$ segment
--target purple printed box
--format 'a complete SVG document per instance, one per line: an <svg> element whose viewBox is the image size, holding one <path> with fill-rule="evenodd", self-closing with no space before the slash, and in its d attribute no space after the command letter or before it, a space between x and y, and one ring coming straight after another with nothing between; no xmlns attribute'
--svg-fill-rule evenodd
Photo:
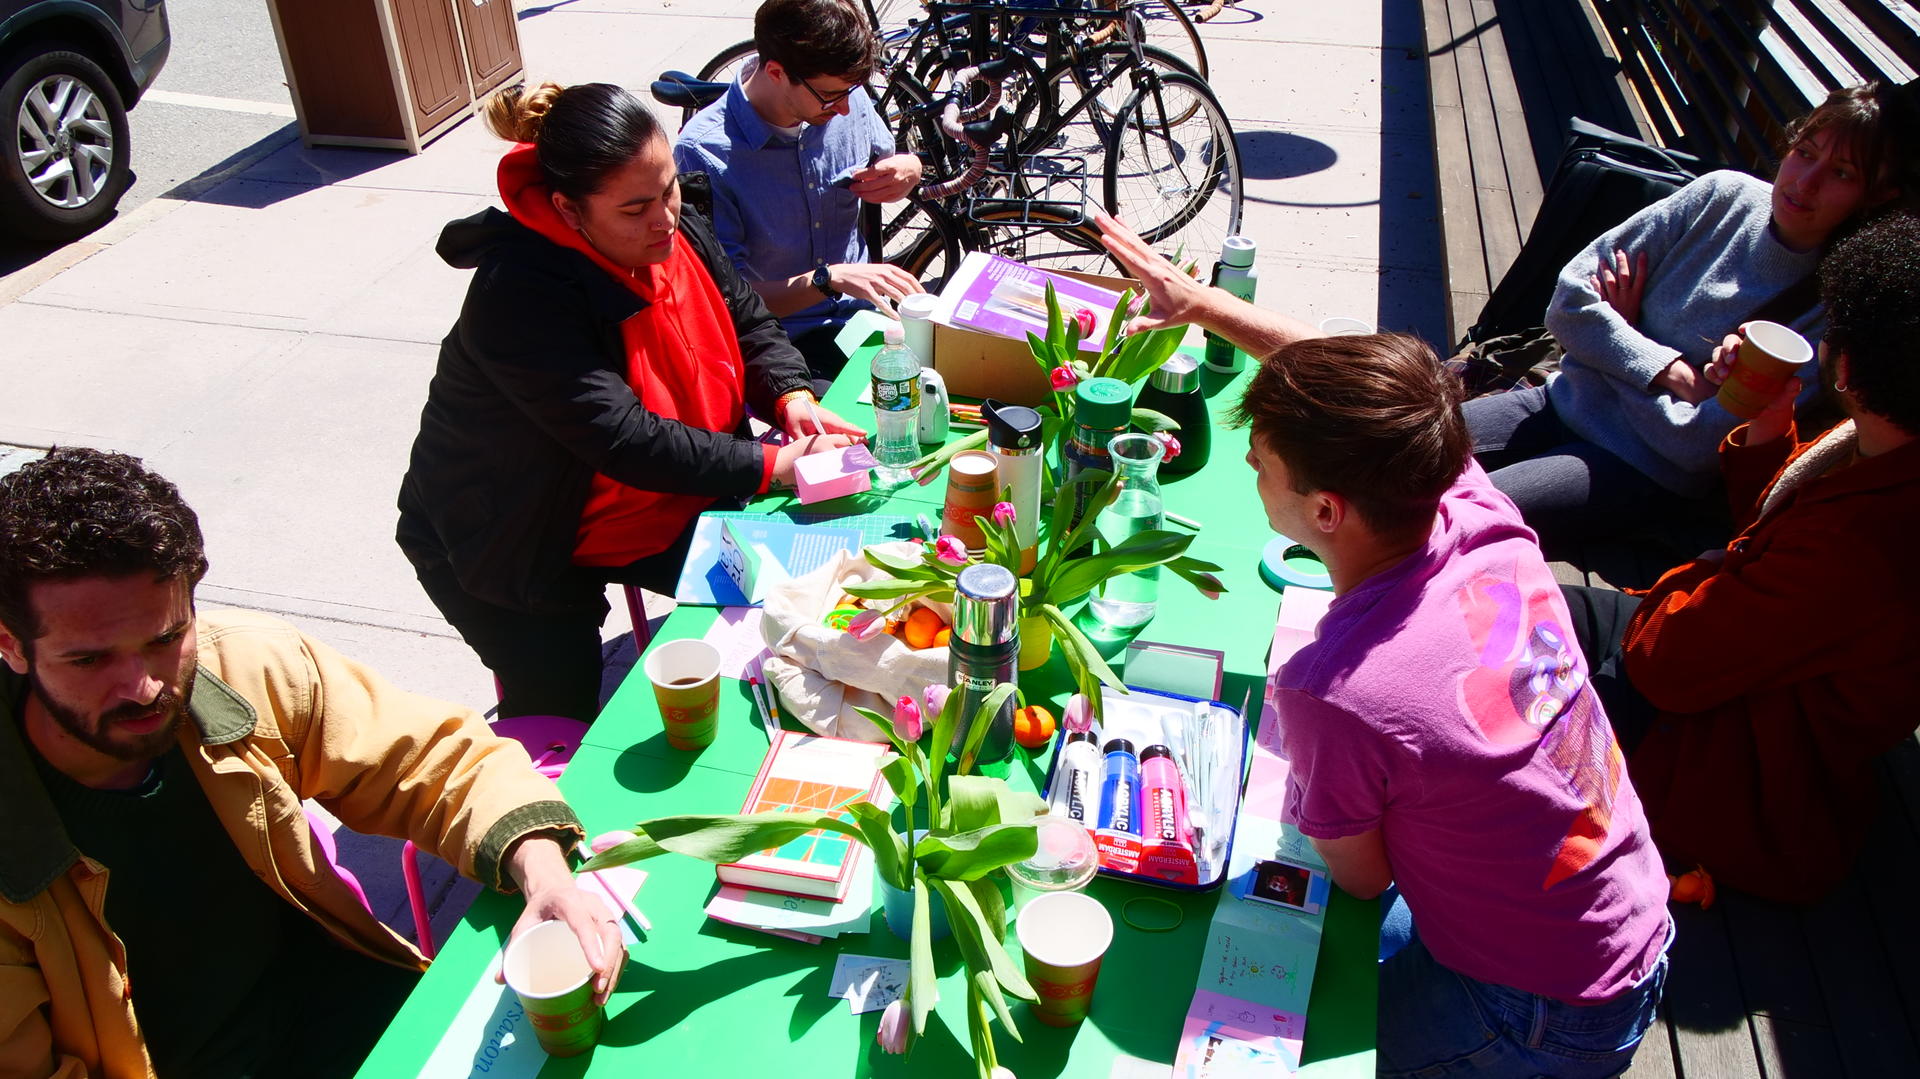
<svg viewBox="0 0 1920 1079"><path fill-rule="evenodd" d="M1047 326L1045 291L1047 282L1053 283L1064 317L1071 319L1073 310L1083 308L1094 313L1094 331L1081 340L1081 351L1098 352L1121 296L1118 292L990 254L976 251L967 255L942 293L941 318L946 324L1000 337L1024 341L1028 332L1045 337Z"/></svg>

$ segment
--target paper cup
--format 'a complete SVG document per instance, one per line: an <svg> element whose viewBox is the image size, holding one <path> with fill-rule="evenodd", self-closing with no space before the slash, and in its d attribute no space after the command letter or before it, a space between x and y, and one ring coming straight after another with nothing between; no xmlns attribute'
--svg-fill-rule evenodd
<svg viewBox="0 0 1920 1079"><path fill-rule="evenodd" d="M713 646L700 639L682 639L665 643L650 651L644 663L644 670L652 685L670 746L684 750L697 750L710 745L715 737L719 699L720 654Z"/></svg>
<svg viewBox="0 0 1920 1079"><path fill-rule="evenodd" d="M604 1010L593 1001L592 970L572 929L561 921L543 921L508 944L503 961L505 981L518 997L540 1046L552 1056L575 1056L596 1046L604 1020Z"/></svg>
<svg viewBox="0 0 1920 1079"><path fill-rule="evenodd" d="M1735 361L1717 394L1717 401L1729 412L1746 420L1756 417L1777 397L1788 379L1815 356L1814 349L1806 339L1791 328L1770 321L1756 321L1747 325Z"/></svg>
<svg viewBox="0 0 1920 1079"><path fill-rule="evenodd" d="M1376 329L1371 323L1351 317L1337 316L1323 319L1318 326L1322 333L1328 336L1367 335L1375 333Z"/></svg>
<svg viewBox="0 0 1920 1079"><path fill-rule="evenodd" d="M942 515L941 532L958 538L971 552L985 549L985 536L977 522L979 516L989 515L998 498L997 462L995 455L978 450L958 453L948 463L948 487Z"/></svg>
<svg viewBox="0 0 1920 1079"><path fill-rule="evenodd" d="M1032 1007L1037 1018L1052 1026L1071 1026L1088 1016L1102 959L1113 937L1111 917L1101 903L1079 891L1061 891L1039 896L1026 904L1016 922L1017 937L1025 956L1025 973L1040 999Z"/></svg>

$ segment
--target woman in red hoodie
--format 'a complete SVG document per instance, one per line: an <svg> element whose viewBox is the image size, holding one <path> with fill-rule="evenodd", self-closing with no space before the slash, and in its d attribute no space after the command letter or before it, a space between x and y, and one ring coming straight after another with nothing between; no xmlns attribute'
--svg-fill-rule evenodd
<svg viewBox="0 0 1920 1079"><path fill-rule="evenodd" d="M515 143L498 168L504 205L447 225L436 250L450 265L475 271L459 319L443 343L399 500L398 540L430 598L497 677L502 689L500 715L557 714L592 720L598 711L605 584L612 580L669 591L680 570L696 515L720 499L740 499L789 481L798 456L858 442L865 432L818 406L804 362L751 288L741 281L704 220L684 209L668 140L655 118L628 91L604 83L565 87L505 90L486 105L485 120L496 134ZM750 411L787 432L784 446L757 442L746 428Z"/></svg>
<svg viewBox="0 0 1920 1079"><path fill-rule="evenodd" d="M1871 762L1914 732L1920 688L1920 567L1912 544L1920 525L1920 375L1914 356L1920 330L1920 218L1895 214L1869 224L1834 248L1818 271L1829 318L1817 375L1848 419L1809 438L1796 431L1793 403L1801 381L1794 378L1768 410L1727 437L1720 454L1740 533L1730 545L1667 572L1642 599L1570 587L1568 600L1599 691L1621 738L1657 843L1674 871L1702 864L1718 883L1786 902L1813 903L1850 870L1878 808ZM1739 337L1728 337L1705 374L1721 382Z"/></svg>

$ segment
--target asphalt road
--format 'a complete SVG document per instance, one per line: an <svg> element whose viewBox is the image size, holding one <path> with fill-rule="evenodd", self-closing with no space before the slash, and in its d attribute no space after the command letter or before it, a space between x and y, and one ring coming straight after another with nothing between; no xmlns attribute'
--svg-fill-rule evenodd
<svg viewBox="0 0 1920 1079"><path fill-rule="evenodd" d="M118 206L122 218L150 201L230 166L235 161L298 139L291 103L265 0L167 0L173 46L168 62L142 102L129 113L134 182ZM0 291L11 275L57 251L59 245L31 244L0 236Z"/></svg>

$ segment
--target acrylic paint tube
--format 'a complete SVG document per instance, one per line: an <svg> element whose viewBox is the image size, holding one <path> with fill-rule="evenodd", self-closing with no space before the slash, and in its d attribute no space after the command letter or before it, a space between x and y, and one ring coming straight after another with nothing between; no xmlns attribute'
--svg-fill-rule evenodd
<svg viewBox="0 0 1920 1079"><path fill-rule="evenodd" d="M1065 817L1090 828L1096 826L1102 763L1095 735L1089 731L1071 732L1062 746L1051 793L1051 812Z"/></svg>
<svg viewBox="0 0 1920 1079"><path fill-rule="evenodd" d="M1140 836L1140 777L1139 762L1129 741L1114 738L1105 744L1100 807L1098 825L1101 830Z"/></svg>
<svg viewBox="0 0 1920 1079"><path fill-rule="evenodd" d="M1150 843L1182 847L1191 850L1193 843L1185 790L1182 778L1167 745L1154 745L1146 748L1140 755L1142 819L1141 835Z"/></svg>

